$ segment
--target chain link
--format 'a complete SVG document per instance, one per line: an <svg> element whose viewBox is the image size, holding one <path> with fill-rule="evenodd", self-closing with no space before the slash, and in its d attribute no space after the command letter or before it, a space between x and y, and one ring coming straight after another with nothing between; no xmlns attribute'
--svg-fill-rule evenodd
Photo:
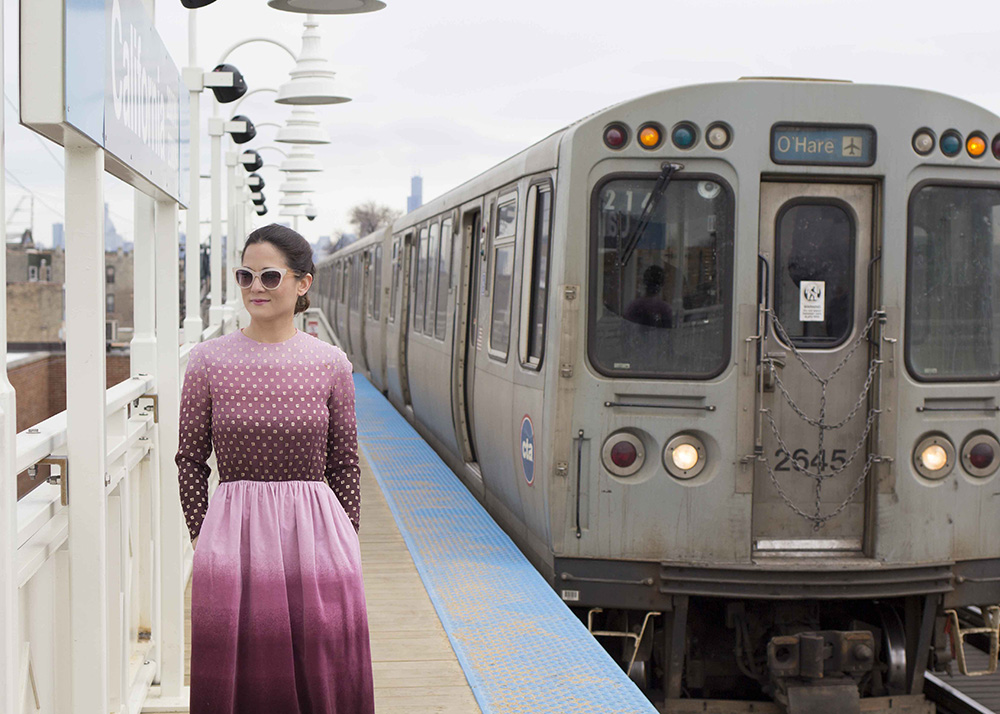
<svg viewBox="0 0 1000 714"><path fill-rule="evenodd" d="M832 466L827 474L823 460L825 431L843 428L856 416L870 393L876 374L882 363L878 358L873 357L867 371L866 379L858 399L845 418L835 424L826 423L827 386L843 370L862 343L869 337L877 320L885 317L882 311L873 311L864 328L850 347L843 358L825 378L820 376L789 337L773 309L766 309L767 313L780 340L790 347L792 353L801 365L821 386L819 418L809 417L795 401L778 375L774 358L766 356L762 361L770 366L775 383L783 397L795 414L808 424L818 429L818 445L817 456L820 460L819 470L814 472L800 465L781 436L771 410L761 406L761 411L767 419L779 447L779 453L784 455L795 471L813 480L815 485L814 514L807 513L794 503L782 487L765 454L758 455L758 460L764 463L771 481L780 497L791 510L812 523L814 531L818 531L825 523L839 515L855 497L869 474L872 465L881 459L873 454L869 454L859 477L845 500L829 513L822 514L822 488L824 480L835 477L847 469L853 462L868 438L874 423L881 411L874 408L870 409L860 438L849 456L839 468Z"/></svg>

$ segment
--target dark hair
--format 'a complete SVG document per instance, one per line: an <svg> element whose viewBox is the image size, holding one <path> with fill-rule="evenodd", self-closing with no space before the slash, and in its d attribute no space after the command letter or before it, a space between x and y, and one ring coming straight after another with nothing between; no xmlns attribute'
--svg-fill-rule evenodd
<svg viewBox="0 0 1000 714"><path fill-rule="evenodd" d="M257 229L249 234L241 252L241 261L247 247L253 244L266 242L271 244L281 252L290 270L300 279L306 274L314 274L315 268L312 256L313 252L312 247L302 235L288 227L273 223ZM307 293L298 297L293 314L301 313L310 307L310 300Z"/></svg>

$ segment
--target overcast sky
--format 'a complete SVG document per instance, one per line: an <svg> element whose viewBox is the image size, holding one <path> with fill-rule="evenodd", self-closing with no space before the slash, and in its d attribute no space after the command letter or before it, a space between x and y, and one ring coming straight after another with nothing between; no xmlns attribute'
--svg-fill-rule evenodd
<svg viewBox="0 0 1000 714"><path fill-rule="evenodd" d="M316 150L327 171L315 178L318 219L301 225L308 239L350 230L348 208L368 198L403 210L414 173L423 175L425 201L441 194L568 123L611 104L664 88L757 75L839 78L861 83L900 84L951 93L1000 113L995 3L967 0L949 2L856 0L620 0L607 3L592 0L387 0L388 8L373 14L320 18L325 54L330 58L341 93L354 101L316 109L333 142ZM26 187L36 195L34 220L38 239L49 242L51 223L62 220L63 197L61 151L17 124L17 6L16 0L5 0L7 214L9 230L27 225L27 211L11 216ZM304 16L274 11L262 0L220 0L198 12L198 65L210 70L230 46L245 38L267 36L299 49ZM282 50L260 42L238 48L228 59L242 70L250 87L278 87L294 64ZM157 0L156 25L179 68L188 65L188 13L178 0ZM116 226L128 238L132 237L131 189L110 177L105 188ZM283 122L290 111L263 93L246 100L239 110L255 121ZM280 172L265 168L270 219L276 220ZM275 128L263 127L250 147L273 143ZM280 161L280 154L264 151L265 161ZM207 173L207 139L202 169ZM207 220L207 186L202 217Z"/></svg>

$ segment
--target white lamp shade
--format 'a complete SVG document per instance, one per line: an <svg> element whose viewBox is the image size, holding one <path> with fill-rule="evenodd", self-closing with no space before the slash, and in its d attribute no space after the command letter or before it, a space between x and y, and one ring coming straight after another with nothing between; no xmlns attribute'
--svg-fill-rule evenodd
<svg viewBox="0 0 1000 714"><path fill-rule="evenodd" d="M279 205L283 207L288 206L304 206L310 204L311 200L305 194L299 193L293 194L285 194L280 198Z"/></svg>
<svg viewBox="0 0 1000 714"><path fill-rule="evenodd" d="M284 126L279 129L275 140L282 143L314 145L315 144L330 144L331 140L328 134L321 126L314 110L301 106L297 106L292 111Z"/></svg>
<svg viewBox="0 0 1000 714"><path fill-rule="evenodd" d="M288 12L319 14L352 14L376 11L385 8L385 3L380 0L268 0L268 5L272 8Z"/></svg>
<svg viewBox="0 0 1000 714"><path fill-rule="evenodd" d="M335 74L329 67L329 63L322 52L317 20L307 16L303 38L302 50L297 60L295 68L290 72L291 79L280 86L275 101L280 104L303 105L333 104L347 102L349 98L338 95L333 81Z"/></svg>
<svg viewBox="0 0 1000 714"><path fill-rule="evenodd" d="M311 182L303 174L289 173L287 180L282 183L279 190L284 193L311 193L315 192L315 188Z"/></svg>
<svg viewBox="0 0 1000 714"><path fill-rule="evenodd" d="M303 145L296 145L287 158L285 158L281 163L278 169L284 172L321 172L323 169L322 165L316 158L314 153Z"/></svg>

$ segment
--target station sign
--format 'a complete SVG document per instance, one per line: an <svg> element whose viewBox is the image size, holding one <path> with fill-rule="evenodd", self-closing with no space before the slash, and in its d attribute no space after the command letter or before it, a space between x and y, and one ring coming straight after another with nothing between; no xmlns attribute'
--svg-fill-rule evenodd
<svg viewBox="0 0 1000 714"><path fill-rule="evenodd" d="M88 141L106 150L106 170L150 195L162 194L185 205L187 201L190 123L188 94L181 77L141 0L34 0L21 4L21 122L63 146L69 142Z"/></svg>
<svg viewBox="0 0 1000 714"><path fill-rule="evenodd" d="M843 166L872 166L876 157L876 134L874 128L867 126L777 124L771 128L770 156L774 163L781 164Z"/></svg>

